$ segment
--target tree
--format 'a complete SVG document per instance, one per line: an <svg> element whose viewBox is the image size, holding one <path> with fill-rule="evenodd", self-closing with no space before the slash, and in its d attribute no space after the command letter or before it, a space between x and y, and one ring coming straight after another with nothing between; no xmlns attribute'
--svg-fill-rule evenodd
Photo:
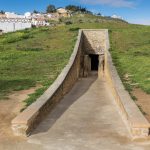
<svg viewBox="0 0 150 150"><path fill-rule="evenodd" d="M2 10L1 9L0 14L4 14L6 13Z"/></svg>
<svg viewBox="0 0 150 150"><path fill-rule="evenodd" d="M34 11L32 12L36 14L40 12L36 10L34 10Z"/></svg>
<svg viewBox="0 0 150 150"><path fill-rule="evenodd" d="M92 14L92 12L88 10L84 7L73 5L69 5L65 7L66 9L71 11L74 12L79 12L83 13Z"/></svg>
<svg viewBox="0 0 150 150"><path fill-rule="evenodd" d="M48 13L52 13L56 12L56 9L54 5L48 5L46 11Z"/></svg>
<svg viewBox="0 0 150 150"><path fill-rule="evenodd" d="M73 5L69 5L65 7L66 9L74 12L80 11L78 10L80 9L79 6Z"/></svg>
<svg viewBox="0 0 150 150"><path fill-rule="evenodd" d="M98 14L97 12L97 16L101 16L101 15L100 11Z"/></svg>
<svg viewBox="0 0 150 150"><path fill-rule="evenodd" d="M81 8L79 10L84 13L87 12L87 9L80 6L79 8Z"/></svg>

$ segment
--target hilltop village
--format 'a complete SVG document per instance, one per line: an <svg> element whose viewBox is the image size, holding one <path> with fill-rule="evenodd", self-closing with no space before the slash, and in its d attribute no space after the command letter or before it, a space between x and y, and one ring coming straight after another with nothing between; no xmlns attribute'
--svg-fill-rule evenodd
<svg viewBox="0 0 150 150"><path fill-rule="evenodd" d="M27 12L23 15L20 15L13 12L1 12L0 15L0 31L2 35L2 33L13 32L19 30L24 30L22 29L30 28L34 26L36 27L43 26L48 26L50 25L49 20L53 20L56 21L60 19L58 18L65 17L69 17L71 16L71 12L68 10L64 8L57 8L55 12L49 13L42 13L34 11L33 13L29 12Z"/></svg>
<svg viewBox="0 0 150 150"><path fill-rule="evenodd" d="M57 8L53 5L48 5L47 8L46 12L40 12L35 10L32 12L27 12L22 15L12 12L8 12L0 11L0 34L11 32L16 32L14 31L22 30L34 27L49 26L53 25L50 23L52 22L57 22L61 20L61 18L68 18L76 14L92 14L92 15L106 17L100 13L94 14L90 11L83 7L79 6L69 5L64 8L60 7L61 8ZM115 15L110 16L105 16L109 19L118 19L123 20L123 18L121 16Z"/></svg>

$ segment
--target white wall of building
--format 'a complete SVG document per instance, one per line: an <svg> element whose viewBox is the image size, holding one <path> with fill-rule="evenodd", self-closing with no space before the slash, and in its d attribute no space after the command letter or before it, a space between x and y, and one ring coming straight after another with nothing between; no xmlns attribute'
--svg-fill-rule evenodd
<svg viewBox="0 0 150 150"><path fill-rule="evenodd" d="M27 18L31 19L32 15L30 12L26 12L24 15L25 18Z"/></svg>
<svg viewBox="0 0 150 150"><path fill-rule="evenodd" d="M29 22L23 23L25 22L21 23L23 22L1 22L0 20L0 30L3 30L4 33L18 31L18 30L22 30L27 28L31 28L32 26L33 25Z"/></svg>
<svg viewBox="0 0 150 150"><path fill-rule="evenodd" d="M9 12L5 12L6 18L9 18L7 19L12 18L25 18L25 16L16 14L14 13Z"/></svg>
<svg viewBox="0 0 150 150"><path fill-rule="evenodd" d="M15 13L8 12L4 13L6 14L6 18L4 19L0 19L0 31L1 29L4 33L17 31L19 30L23 30L27 28L31 28L33 24L34 25L38 27L41 26L47 26L51 25L47 22L46 22L45 18L45 14L33 14L29 12L27 12L23 15L19 15ZM52 17L52 15L49 16Z"/></svg>
<svg viewBox="0 0 150 150"><path fill-rule="evenodd" d="M118 19L123 19L123 17L119 16L114 14L115 15L110 16L113 18Z"/></svg>

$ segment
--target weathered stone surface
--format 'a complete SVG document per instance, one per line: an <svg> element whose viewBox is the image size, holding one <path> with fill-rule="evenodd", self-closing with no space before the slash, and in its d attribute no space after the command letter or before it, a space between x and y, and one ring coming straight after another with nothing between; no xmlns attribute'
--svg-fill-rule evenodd
<svg viewBox="0 0 150 150"><path fill-rule="evenodd" d="M105 36L106 38L105 31L103 30L83 30L84 38L84 47L85 53L90 54L103 54L105 49L105 38L106 40Z"/></svg>
<svg viewBox="0 0 150 150"><path fill-rule="evenodd" d="M89 56L90 55L84 55L84 75L82 76L87 77L88 77L89 74L91 70L91 60Z"/></svg>
<svg viewBox="0 0 150 150"><path fill-rule="evenodd" d="M105 61L105 75L106 77L113 94L114 97L120 113L128 128L133 139L138 138L145 138L149 136L149 132L150 124L146 119L142 113L140 111L134 102L131 98L129 94L125 89L118 74L114 65L113 65L111 56L108 50L109 48L109 42L106 42ZM106 33L107 35L107 41L109 41L108 37L108 33Z"/></svg>

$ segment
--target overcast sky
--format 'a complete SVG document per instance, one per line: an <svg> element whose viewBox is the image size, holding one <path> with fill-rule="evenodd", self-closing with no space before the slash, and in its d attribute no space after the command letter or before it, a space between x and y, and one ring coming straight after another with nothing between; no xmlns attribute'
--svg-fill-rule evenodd
<svg viewBox="0 0 150 150"><path fill-rule="evenodd" d="M100 12L104 15L111 16L114 14L121 16L126 20L131 23L143 24L150 25L150 0L23 0L25 1L17 0L1 0L0 9L1 10L15 12L19 13L23 13L28 11L32 11L35 9L41 11L45 11L46 7L49 4L53 4L57 6L55 7L63 7L69 4L79 5L83 6L92 11L96 13L99 12Z"/></svg>

